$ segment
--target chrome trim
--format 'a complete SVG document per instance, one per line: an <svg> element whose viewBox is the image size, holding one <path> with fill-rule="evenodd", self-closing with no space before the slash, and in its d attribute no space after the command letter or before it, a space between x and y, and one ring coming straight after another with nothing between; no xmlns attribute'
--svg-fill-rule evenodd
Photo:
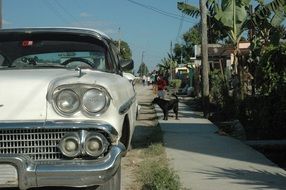
<svg viewBox="0 0 286 190"><path fill-rule="evenodd" d="M89 112L86 107L82 104L81 109L82 113L87 116L89 117L98 116L99 116L107 110L110 104L110 100L111 100L110 96L106 89L102 87L103 88L92 88L86 89L82 95L82 100L84 95L87 91L88 91L92 89L96 89L101 91L104 92L106 101L104 107L100 110L97 112Z"/></svg>
<svg viewBox="0 0 286 190"><path fill-rule="evenodd" d="M103 154L105 151L106 153L109 144L105 136L99 133L90 133L86 136L84 146L85 155L86 154L90 156L95 158ZM88 151L86 146L88 141L91 139L89 138L95 138L99 140L100 142L101 147L100 148L95 155L90 154Z"/></svg>
<svg viewBox="0 0 286 190"><path fill-rule="evenodd" d="M73 84L64 84L56 86L53 86L56 84L50 84L46 98L47 98L47 100L52 106L56 113L57 113L61 116L68 118L79 112L80 112L86 116L89 117L99 116L105 112L108 108L110 104L111 98L111 97L107 90L103 87L99 85L86 84L82 83L75 83ZM58 93L63 90L68 90L68 89L73 91L78 95L80 103L79 109L74 113L72 114L67 114L60 111L56 104L56 98ZM104 92L106 97L106 103L104 108L99 111L95 113L88 112L84 107L82 103L82 100L84 93L91 89L96 89ZM56 80L54 83L57 82Z"/></svg>
<svg viewBox="0 0 286 190"><path fill-rule="evenodd" d="M118 133L116 129L114 127L107 123L102 121L86 121L66 120L57 120L44 122L42 121L21 121L17 122L8 120L6 121L1 121L0 126L0 130L3 129L96 129L101 130L105 132L110 136L111 142L116 142L118 138Z"/></svg>
<svg viewBox="0 0 286 190"><path fill-rule="evenodd" d="M121 115L126 113L134 102L135 102L136 98L136 95L135 95L132 97L126 102L120 106L119 110L119 114L121 114Z"/></svg>
<svg viewBox="0 0 286 190"><path fill-rule="evenodd" d="M103 184L110 179L116 172L120 165L122 155L126 149L125 149L124 145L120 144L112 146L108 154L104 158L95 160L70 160L60 161L38 162L34 162L29 159L23 155L0 155L0 163L10 164L16 166L18 171L19 184L19 188L23 190L34 187L54 186L77 187L84 187Z"/></svg>
<svg viewBox="0 0 286 190"><path fill-rule="evenodd" d="M77 67L76 66L75 71L78 71L79 77L78 75L79 79L82 75L82 71L81 67Z"/></svg>
<svg viewBox="0 0 286 190"><path fill-rule="evenodd" d="M58 145L61 139L65 134L73 132L81 133L81 132L86 130L92 132L97 132L101 133L106 136L110 144L116 144L118 138L118 134L116 130L109 124L102 122L94 122L64 121L42 122L37 122L33 121L28 122L10 123L8 121L0 123L0 155L13 154L25 154L29 159L37 161L46 160L61 160L65 159L61 151L59 150Z"/></svg>
<svg viewBox="0 0 286 190"><path fill-rule="evenodd" d="M66 133L60 140L60 141L57 145L61 152L61 153L67 157L72 158L74 158L80 155L82 151L81 148L81 141L79 133L83 133L80 130L78 134L77 132ZM78 147L77 151L73 151L76 153L73 155L69 155L65 152L64 147L65 144L64 144L67 139L72 139L76 141Z"/></svg>
<svg viewBox="0 0 286 190"><path fill-rule="evenodd" d="M67 88L64 88L66 89L57 90L59 91L54 91L53 98L53 107L56 112L60 115L65 117L69 117L73 116L73 115L81 110L82 100L80 96L77 92L70 88L71 89ZM65 112L61 110L57 104L58 99L59 95L64 91L70 91L75 94L75 95L77 99L79 104L77 108L77 109L72 112Z"/></svg>

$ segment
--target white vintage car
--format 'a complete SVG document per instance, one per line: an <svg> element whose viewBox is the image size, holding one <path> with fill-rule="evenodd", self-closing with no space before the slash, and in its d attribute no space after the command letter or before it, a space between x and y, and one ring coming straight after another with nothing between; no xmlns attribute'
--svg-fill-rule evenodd
<svg viewBox="0 0 286 190"><path fill-rule="evenodd" d="M125 155L130 143L134 128L137 108L134 87L123 75L124 68L130 70L133 66L133 62L121 60L117 49L110 38L101 32L89 29L69 28L23 28L21 29L6 29L0 30L0 178L0 188L15 187L26 189L34 187L56 186L61 187L89 187L89 189L106 189L111 190L120 189L120 169L121 157Z"/></svg>

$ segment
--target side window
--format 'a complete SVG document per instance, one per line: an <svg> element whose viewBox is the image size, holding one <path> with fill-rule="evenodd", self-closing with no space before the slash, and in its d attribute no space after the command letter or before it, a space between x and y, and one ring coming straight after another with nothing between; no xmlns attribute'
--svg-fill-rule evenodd
<svg viewBox="0 0 286 190"><path fill-rule="evenodd" d="M4 56L0 54L0 66L3 66L5 60Z"/></svg>

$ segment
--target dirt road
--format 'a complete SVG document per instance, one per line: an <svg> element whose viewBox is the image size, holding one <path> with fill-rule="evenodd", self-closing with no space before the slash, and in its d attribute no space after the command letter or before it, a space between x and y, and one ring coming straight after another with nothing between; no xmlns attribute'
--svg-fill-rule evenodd
<svg viewBox="0 0 286 190"><path fill-rule="evenodd" d="M143 159L140 153L143 149L149 145L149 141L148 140L155 126L157 126L158 122L157 118L156 113L152 104L151 103L154 97L152 93L152 86L142 86L141 84L137 84L135 87L137 93L137 97L139 105L141 106L138 119L136 123L135 129L132 140L131 145L132 143L132 149L128 152L127 156L122 159L122 185L121 190L135 190L140 189L138 182L136 182L136 175L135 170L138 166L138 163Z"/></svg>

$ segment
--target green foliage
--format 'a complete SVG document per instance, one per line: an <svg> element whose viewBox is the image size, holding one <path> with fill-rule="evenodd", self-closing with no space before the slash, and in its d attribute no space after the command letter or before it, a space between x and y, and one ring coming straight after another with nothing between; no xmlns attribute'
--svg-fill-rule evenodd
<svg viewBox="0 0 286 190"><path fill-rule="evenodd" d="M189 29L186 33L183 34L183 38L186 45L187 46L191 46L201 44L201 33L200 24L197 24L195 25Z"/></svg>
<svg viewBox="0 0 286 190"><path fill-rule="evenodd" d="M143 75L147 76L149 72L149 70L146 64L144 63L142 63L139 67L139 68L137 72L141 78Z"/></svg>
<svg viewBox="0 0 286 190"><path fill-rule="evenodd" d="M256 90L257 88L256 96L251 97L247 97L241 104L240 109L240 119L246 128L246 130L248 133L248 138L255 139L280 139L285 138L286 134L286 64L286 44L282 44L278 46L271 45L263 48L263 51L260 51L261 55L260 61L257 63L256 70L257 70L256 77Z"/></svg>
<svg viewBox="0 0 286 190"><path fill-rule="evenodd" d="M178 2L177 4L177 8L183 12L184 13L192 17L198 18L196 17L200 16L200 10L195 6L182 2Z"/></svg>
<svg viewBox="0 0 286 190"><path fill-rule="evenodd" d="M237 114L238 114L237 107L238 107L237 102L236 102L234 97L229 96L228 86L225 81L225 78L220 71L221 70L215 70L211 72L210 73L210 101L215 104L216 110L212 110L218 113L215 114L221 115L218 117L220 118L215 118L216 120L223 121L236 118Z"/></svg>
<svg viewBox="0 0 286 190"><path fill-rule="evenodd" d="M164 153L164 147L162 143L151 143L149 147L148 148L144 150L144 154L145 156L149 156L153 157L154 156L163 155Z"/></svg>
<svg viewBox="0 0 286 190"><path fill-rule="evenodd" d="M162 160L154 162L154 160L149 160L147 159L142 162L139 169L140 169L140 178L142 181L144 185L143 189L150 190L161 190L166 189L179 190L181 185L180 184L178 175L171 169L165 166L167 165L162 164ZM160 163L160 164L157 163L161 162Z"/></svg>
<svg viewBox="0 0 286 190"><path fill-rule="evenodd" d="M279 46L270 46L264 49L264 52L261 58L261 60L257 67L256 82L257 88L258 88L261 95L267 95L278 90L280 90L283 85L285 85L286 81L286 45L284 44L283 44Z"/></svg>
<svg viewBox="0 0 286 190"><path fill-rule="evenodd" d="M163 75L168 76L169 76L170 73L171 75L171 79L173 78L174 74L174 70L177 66L177 62L176 61L172 55L168 53L168 57L161 60L161 64L158 64L160 74L161 73L163 73Z"/></svg>
<svg viewBox="0 0 286 190"><path fill-rule="evenodd" d="M254 14L249 12L249 5L252 0L225 0L219 1L211 0L207 0L208 18L208 24L209 40L215 37L214 35L219 38L224 37L227 35L231 38L232 44L236 46L240 40L244 31L248 30L250 25L253 28L260 27L275 28L279 26L285 19L285 10L286 0L273 0L265 5L263 1L259 1L254 10ZM182 2L178 2L177 5L178 9L192 17L198 17L200 14L200 10L198 7Z"/></svg>
<svg viewBox="0 0 286 190"><path fill-rule="evenodd" d="M174 58L177 63L181 63L181 60L184 64L188 62L189 62L191 57L194 57L194 51L195 45L201 44L201 39L200 24L196 24L183 34L183 42L180 44L175 44L174 51L173 49L174 54ZM182 61L181 59L182 57Z"/></svg>
<svg viewBox="0 0 286 190"><path fill-rule="evenodd" d="M162 64L157 65L163 70L169 71L167 70L176 68L177 64L177 63L169 53L167 58L163 58L161 61Z"/></svg>
<svg viewBox="0 0 286 190"><path fill-rule="evenodd" d="M224 31L224 25L215 18L217 8L217 4L215 0L208 0L207 3L207 7L208 11L207 13L207 17L208 23L207 21L208 27L208 42L211 43L216 43L220 40L222 40L227 34L225 29ZM192 41L194 45L195 44L201 44L201 33L200 29L201 23L199 23L195 25L189 30L193 30L186 32L187 36L183 36L185 42ZM182 2L178 2L177 4L177 8L189 16L197 18L200 14L200 10L198 7ZM190 32L193 36L191 41L188 36L188 32ZM190 46L186 43L187 47L189 47ZM198 40L200 41L198 43L197 39Z"/></svg>
<svg viewBox="0 0 286 190"><path fill-rule="evenodd" d="M170 86L177 89L180 88L182 81L179 79L174 79L170 81L169 84Z"/></svg>
<svg viewBox="0 0 286 190"><path fill-rule="evenodd" d="M285 0L272 0L272 1L266 4L264 4L264 1L257 1L259 2L258 6L256 6L255 10L256 10L254 14L252 16L252 20L255 24L257 26L262 24L260 23L268 22L271 26L276 27L280 26L280 25L283 21L285 18Z"/></svg>
<svg viewBox="0 0 286 190"><path fill-rule="evenodd" d="M120 41L120 54L123 59L130 60L132 57L132 53L130 48L127 42L123 41ZM119 41L114 41L114 42L118 48L119 45Z"/></svg>
<svg viewBox="0 0 286 190"><path fill-rule="evenodd" d="M215 70L210 72L210 89L211 101L218 105L222 106L223 104L223 92L222 94L224 84L223 79L223 75L222 77L219 70Z"/></svg>
<svg viewBox="0 0 286 190"><path fill-rule="evenodd" d="M248 139L285 139L286 133L286 92L285 87L282 89L280 89L279 93L272 93L267 96L248 97L241 103L240 110L240 114L239 119L243 124L245 128L247 133Z"/></svg>
<svg viewBox="0 0 286 190"><path fill-rule="evenodd" d="M167 189L174 190L179 190L181 186L180 182L179 177L174 170L169 168L168 161L166 156L165 149L162 143L163 139L163 135L160 127L158 125L154 130L150 136L151 143L147 148L142 151L142 157L145 159L139 163L139 166L137 170L137 180L143 185L142 189L149 190L163 190Z"/></svg>

